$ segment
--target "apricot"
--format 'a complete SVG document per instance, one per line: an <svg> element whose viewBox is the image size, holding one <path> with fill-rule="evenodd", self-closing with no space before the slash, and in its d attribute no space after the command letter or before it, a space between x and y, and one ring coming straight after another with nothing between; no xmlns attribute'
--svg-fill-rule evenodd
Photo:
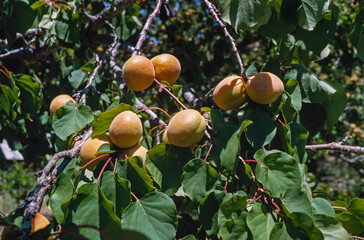
<svg viewBox="0 0 364 240"><path fill-rule="evenodd" d="M179 60L174 56L170 54L160 54L151 59L152 62L154 66L155 74L155 78L160 81L165 81L169 83L171 85L175 82L176 82L180 74L181 70L181 66Z"/></svg>
<svg viewBox="0 0 364 240"><path fill-rule="evenodd" d="M247 99L246 88L245 82L241 76L237 76L233 75L235 76L230 76L223 79L215 88L213 93L213 97L215 104L219 107L224 110L229 110L237 108L241 106L245 103Z"/></svg>
<svg viewBox="0 0 364 240"><path fill-rule="evenodd" d="M279 77L272 73L268 72L262 72L255 75L248 80L247 84L246 91L250 99L257 103L262 104L267 104L275 102L278 98L284 91L284 86L282 81Z"/></svg>
<svg viewBox="0 0 364 240"><path fill-rule="evenodd" d="M206 128L205 120L203 116L197 111L192 109L187 109L179 112L173 116L168 125L167 129L167 133L166 137L171 144L180 147L189 147L195 144L201 140L204 135Z"/></svg>
<svg viewBox="0 0 364 240"><path fill-rule="evenodd" d="M113 144L120 148L124 149L132 147L138 143L142 135L143 131L142 123L138 116L134 113L130 111L124 111L117 115L113 120L109 128L109 132L110 138Z"/></svg>
<svg viewBox="0 0 364 240"><path fill-rule="evenodd" d="M32 219L32 224L31 233L33 233L45 228L50 225L50 223L48 219L45 216L38 212L36 212L34 217Z"/></svg>
<svg viewBox="0 0 364 240"><path fill-rule="evenodd" d="M102 145L107 143L110 144L111 142L109 136L105 134L88 139L82 146L80 152L81 162L81 166L82 166L86 165L89 161L93 160L96 156L95 155L98 151L98 150L101 146ZM98 163L102 161L107 160L108 157L103 157L93 162L86 166L86 169L93 171L98 164Z"/></svg>
<svg viewBox="0 0 364 240"><path fill-rule="evenodd" d="M145 57L140 55L136 55L128 59L124 64L122 69L123 77L125 83L127 87L135 91L141 91L146 89L152 85L155 77L155 73L153 63L149 59Z"/></svg>
<svg viewBox="0 0 364 240"><path fill-rule="evenodd" d="M171 144L168 139L167 135L167 131L164 131L162 139L162 142L166 144Z"/></svg>
<svg viewBox="0 0 364 240"><path fill-rule="evenodd" d="M138 156L142 158L143 166L145 169L146 161L146 157L148 150L144 147L141 145L135 145L134 147L127 149L124 150L123 153L119 155L119 159L125 159L125 154L129 157L131 157Z"/></svg>
<svg viewBox="0 0 364 240"><path fill-rule="evenodd" d="M56 110L66 105L67 102L71 101L75 103L77 102L70 96L66 94L62 94L60 95L59 95L52 100L50 106L50 114L52 117Z"/></svg>

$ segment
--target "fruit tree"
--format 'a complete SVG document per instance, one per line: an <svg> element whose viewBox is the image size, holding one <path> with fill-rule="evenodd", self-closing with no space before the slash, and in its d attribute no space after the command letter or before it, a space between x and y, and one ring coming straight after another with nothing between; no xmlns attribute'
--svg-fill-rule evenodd
<svg viewBox="0 0 364 240"><path fill-rule="evenodd" d="M21 204L8 214L1 215L2 239L219 239L223 240L242 239L364 239L364 184L360 179L363 175L363 131L360 125L363 118L362 60L364 56L364 6L362 1L298 0L200 0L185 1L177 0L101 0L3 0L0 4L0 140L6 139L11 148L21 151L25 162L37 170L37 183ZM334 193L324 191L317 162L320 156L345 162L358 177L356 195L341 202ZM45 208L52 213L47 218L42 214Z"/></svg>

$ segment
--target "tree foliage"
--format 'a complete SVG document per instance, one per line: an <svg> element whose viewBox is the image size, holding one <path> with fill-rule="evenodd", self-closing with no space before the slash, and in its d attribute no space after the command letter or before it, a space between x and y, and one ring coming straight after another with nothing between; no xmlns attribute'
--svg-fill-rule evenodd
<svg viewBox="0 0 364 240"><path fill-rule="evenodd" d="M310 165L315 157L308 151L318 149L312 143L318 140L339 141L330 137L330 133L340 131L337 121L342 116L354 121L363 120L363 116L348 116L346 87L354 85L339 78L349 69L361 66L364 59L363 28L364 15L362 3L350 3L351 11L346 11L349 1L309 0L292 0L188 1L91 1L4 0L0 4L0 40L0 88L0 139L6 139L11 147L22 151L26 162L45 167L40 174L38 183L21 205L5 218L1 218L2 225L8 225L3 232L4 239L58 237L62 239L313 239L347 239L364 236L364 199L357 196L346 203L317 193L317 180L311 176L315 169ZM92 173L80 166L79 152L82 145L89 137L107 133L114 116L127 110L136 112L142 120L144 137L140 142L148 151L145 167L141 157L118 158L123 151L108 143L100 147L96 156L107 155L109 160L100 163ZM210 92L221 79L229 75L241 75L245 80L262 71L274 73L283 80L285 91L274 103L263 105L249 101L240 108L225 112L214 105ZM133 91L125 86L122 77L122 66L132 55L141 54L151 58L160 53L171 53L181 61L182 71L177 83L171 86L155 81L153 86L141 92ZM185 108L195 108L207 119L207 130L202 141L192 148L182 148L161 142L163 130L171 115ZM49 206L54 217L50 227L31 234L32 217L43 205ZM50 117L48 111L49 102L60 93L72 94L78 104L69 102ZM327 148L363 154L363 147L347 146L341 141ZM354 143L362 143L361 136ZM357 100L359 105L363 103L363 98Z"/></svg>

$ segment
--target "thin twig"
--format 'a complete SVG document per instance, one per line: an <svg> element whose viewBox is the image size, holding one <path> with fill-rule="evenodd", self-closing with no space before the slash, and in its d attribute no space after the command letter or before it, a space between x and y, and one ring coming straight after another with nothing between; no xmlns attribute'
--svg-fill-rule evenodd
<svg viewBox="0 0 364 240"><path fill-rule="evenodd" d="M248 80L248 79L245 73L243 64L239 53L235 44L235 41L233 37L229 33L225 24L221 19L221 15L217 9L212 3L207 0L203 0L204 2L207 6L211 14L212 14L216 21L223 30L224 31L225 37L227 37L230 42L232 46L232 49L237 59L239 67L240 67L240 74L243 78L246 83Z"/></svg>
<svg viewBox="0 0 364 240"><path fill-rule="evenodd" d="M150 28L154 18L159 14L161 6L162 6L163 0L157 0L156 6L154 10L151 15L149 15L147 20L140 34L138 41L132 54L132 56L139 54L144 41L145 41L146 35Z"/></svg>
<svg viewBox="0 0 364 240"><path fill-rule="evenodd" d="M329 150L340 151L349 153L364 154L364 147L356 146L343 145L347 140L351 138L351 136L347 136L342 140L338 142L332 142L327 144L307 145L305 147L306 150L309 151L316 152L320 150Z"/></svg>
<svg viewBox="0 0 364 240"><path fill-rule="evenodd" d="M160 89L164 91L175 101L184 109L188 109L187 108L179 99L162 84L156 79L154 79L154 82L158 84L157 85L161 88Z"/></svg>

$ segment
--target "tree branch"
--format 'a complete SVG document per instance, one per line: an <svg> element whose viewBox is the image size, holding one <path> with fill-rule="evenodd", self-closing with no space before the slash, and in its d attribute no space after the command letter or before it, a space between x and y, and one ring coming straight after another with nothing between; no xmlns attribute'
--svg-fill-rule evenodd
<svg viewBox="0 0 364 240"><path fill-rule="evenodd" d="M364 154L364 147L356 146L343 145L343 143L344 143L352 137L350 136L348 136L339 142L334 142L326 144L308 145L305 146L305 149L308 151L316 152L320 150L329 150L340 151L349 153Z"/></svg>

